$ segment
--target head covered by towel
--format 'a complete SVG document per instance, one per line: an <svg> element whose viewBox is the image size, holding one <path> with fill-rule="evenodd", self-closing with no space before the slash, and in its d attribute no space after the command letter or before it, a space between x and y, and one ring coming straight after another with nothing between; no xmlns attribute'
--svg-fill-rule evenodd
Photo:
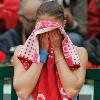
<svg viewBox="0 0 100 100"><path fill-rule="evenodd" d="M64 12L62 7L58 4L52 1L53 2L47 2L41 5L37 10L36 16L37 18L37 23L34 30L33 31L29 37L25 44L20 51L18 55L19 58L23 58L27 60L27 61L34 62L38 62L40 61L39 52L39 43L37 37L38 34L40 34L50 31L57 29L59 29L61 33L65 38L62 42L62 46L63 46L62 48L66 59L68 60L70 58L72 59L68 61L70 62L70 66L73 66L73 64L79 64L79 60L78 56L76 52L77 52L71 41L68 36L63 27L64 19Z"/></svg>
<svg viewBox="0 0 100 100"><path fill-rule="evenodd" d="M57 29L59 29L62 35L65 37L63 41L62 42L62 49L66 60L69 65L69 66L78 65L80 64L79 58L77 53L76 46L74 46L67 34L64 29L59 23L52 21L51 21L44 20L37 22L35 29L33 31L26 42L23 46L18 55L18 57L26 60L27 63L27 61L32 62L38 62L40 61L39 50L39 42L37 36L39 34L43 34L43 33Z"/></svg>

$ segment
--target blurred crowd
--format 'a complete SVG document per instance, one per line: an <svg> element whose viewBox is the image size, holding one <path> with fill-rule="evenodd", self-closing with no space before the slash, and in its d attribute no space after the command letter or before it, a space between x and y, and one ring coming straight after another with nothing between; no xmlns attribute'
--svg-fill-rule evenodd
<svg viewBox="0 0 100 100"><path fill-rule="evenodd" d="M89 62L87 67L90 68L96 68L100 67L100 25L100 0L52 0L62 5L64 9L65 23L65 29L67 33L71 39L73 43L74 44L81 47L84 46L87 50L89 57ZM16 47L16 46L24 44L26 40L34 28L36 21L36 16L35 18L37 8L38 8L41 3L49 1L50 0L0 0L0 63L10 63L12 62L12 58L13 52Z"/></svg>

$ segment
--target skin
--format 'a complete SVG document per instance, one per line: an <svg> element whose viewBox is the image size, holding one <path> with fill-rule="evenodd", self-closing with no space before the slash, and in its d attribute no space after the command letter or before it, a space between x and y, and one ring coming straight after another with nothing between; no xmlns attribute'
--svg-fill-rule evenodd
<svg viewBox="0 0 100 100"><path fill-rule="evenodd" d="M55 57L55 61L56 65L60 78L61 81L64 89L66 93L69 98L73 98L77 95L78 95L79 92L83 84L84 84L86 71L86 67L88 59L86 50L83 48L79 48L78 46L77 51L78 49L81 65L82 66L78 69L74 71L71 71L69 68L69 67L66 62L63 55L61 45L62 38L60 34L60 32L58 36L57 32L55 32L51 34L52 42L54 50ZM71 77L66 77L66 76L70 76ZM61 59L59 62L59 58ZM84 62L83 60L84 58Z"/></svg>
<svg viewBox="0 0 100 100"><path fill-rule="evenodd" d="M36 19L36 12L38 7L45 1L47 0L23 0L22 4L23 4L21 8L20 8L18 13L25 16L26 18L31 19L33 18ZM31 33L34 28L35 24L35 22L30 22L26 21L23 17L19 16L20 22L22 23L23 29L24 32L23 32L22 36L23 38L22 37L23 43L24 44L26 40L26 35L24 33L25 32L29 34L30 33ZM74 21L74 19L70 12L70 9L68 8L64 8L64 12L65 20L64 19L65 23L65 28L67 25L67 28L70 28L72 25Z"/></svg>
<svg viewBox="0 0 100 100"><path fill-rule="evenodd" d="M47 0L24 0L23 4L24 2L24 7L23 5L21 9L19 9L19 15L22 14L28 18L28 19L32 19L32 18L36 19L36 13L37 9L40 5L42 3ZM71 27L74 21L74 19L71 13L70 14L70 9L68 8L64 8L65 23L65 27L68 26L66 27ZM35 24L27 22L25 19L20 16L20 21L22 22L23 26L23 27L27 33L28 33L32 32L33 28L33 24L34 25L36 24L34 23Z"/></svg>
<svg viewBox="0 0 100 100"><path fill-rule="evenodd" d="M66 93L69 98L73 98L78 95L79 92L84 83L85 80L86 68L88 60L87 52L84 48L80 47L81 48L77 47L81 64L80 68L76 69L78 70L72 71L69 68L69 67L66 62L64 58L64 56L62 52L61 43L63 38L61 34L60 34L58 30L54 30L49 33L46 33L41 35L39 35L39 42L40 48L41 48L48 51L49 45L48 38L48 34L49 34L50 37L52 41L52 45L54 50L55 60L55 62L58 72L61 82ZM17 57L17 53L18 53L21 47L22 46L18 46L15 51L14 54L14 66L15 64L14 71L14 78L13 83L14 81L14 87L18 96L22 99L20 100L27 100L27 99L30 95L34 89L36 85L40 75L43 65L43 63L32 63L32 64L28 70L26 72L23 66ZM48 19L48 16L46 15L41 17ZM55 18L53 17L51 18L50 16L50 21L51 19L55 21ZM56 21L63 25L63 23L57 20ZM66 77L66 76L70 76L71 77ZM60 60L59 62L59 58L61 58Z"/></svg>

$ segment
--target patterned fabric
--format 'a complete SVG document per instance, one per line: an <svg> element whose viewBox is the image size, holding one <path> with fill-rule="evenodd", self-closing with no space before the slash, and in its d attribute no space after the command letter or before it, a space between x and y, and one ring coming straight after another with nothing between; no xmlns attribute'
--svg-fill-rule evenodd
<svg viewBox="0 0 100 100"><path fill-rule="evenodd" d="M18 55L18 57L24 66L24 67L27 71L32 63L33 62L38 62L40 61L39 50L39 45L37 37L38 34L42 34L46 32L48 32L52 30L59 29L61 33L62 34L63 34L65 38L64 39L62 42L62 47L64 56L66 61L70 68L75 69L80 67L80 62L76 48L72 43L66 32L64 31L63 27L56 22L48 21L39 21L36 25L35 30L33 30L33 31L26 42L21 49ZM54 54L53 48L50 46L49 50L49 54L47 63L46 64L45 63L43 68L37 85L35 90L33 91L32 95L34 100L66 100L70 100L67 96L63 89L62 85L60 81L59 76L57 73L57 70L55 69ZM51 81L52 79L52 83Z"/></svg>

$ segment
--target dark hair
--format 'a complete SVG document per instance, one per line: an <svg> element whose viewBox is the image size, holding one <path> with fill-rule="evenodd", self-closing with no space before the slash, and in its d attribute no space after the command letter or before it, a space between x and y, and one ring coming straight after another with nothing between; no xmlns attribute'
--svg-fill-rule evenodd
<svg viewBox="0 0 100 100"><path fill-rule="evenodd" d="M40 16L41 18L41 15L47 14L51 16L53 16L57 19L61 20L63 23L64 19L64 10L62 6L54 1L47 1L49 2L42 3L38 9L37 10L36 16L39 17Z"/></svg>

